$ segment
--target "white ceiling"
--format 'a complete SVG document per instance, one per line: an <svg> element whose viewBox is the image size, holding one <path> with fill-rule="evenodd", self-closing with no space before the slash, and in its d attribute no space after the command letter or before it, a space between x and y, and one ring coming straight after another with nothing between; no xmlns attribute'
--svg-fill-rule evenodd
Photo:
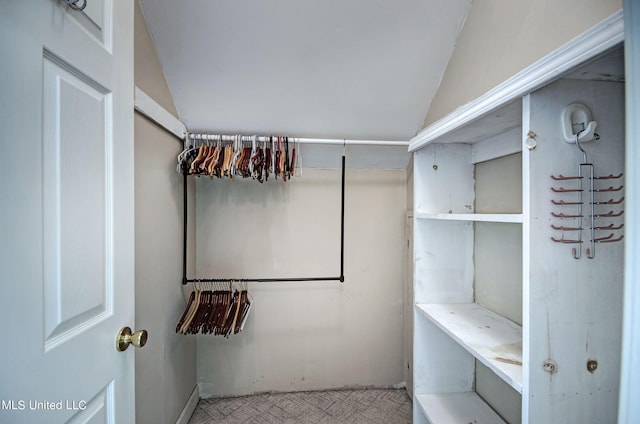
<svg viewBox="0 0 640 424"><path fill-rule="evenodd" d="M223 133L274 134L304 137L394 140L408 140L420 130L429 105L437 89L472 0L271 0L140 0L180 118L190 130L206 130Z"/></svg>

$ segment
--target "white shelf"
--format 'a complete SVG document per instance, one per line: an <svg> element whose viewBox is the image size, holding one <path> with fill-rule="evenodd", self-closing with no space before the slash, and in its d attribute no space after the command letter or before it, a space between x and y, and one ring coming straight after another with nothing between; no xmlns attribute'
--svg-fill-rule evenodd
<svg viewBox="0 0 640 424"><path fill-rule="evenodd" d="M435 324L453 339L517 391L522 394L522 328L511 321L477 304L417 304L416 309Z"/></svg>
<svg viewBox="0 0 640 424"><path fill-rule="evenodd" d="M465 221L485 222L506 223L522 223L523 221L522 214L487 214L475 213L465 214L433 213L420 213L415 213L415 217L419 219L442 220Z"/></svg>
<svg viewBox="0 0 640 424"><path fill-rule="evenodd" d="M462 393L434 394L428 394L416 395L415 399L430 423L435 424L463 423L484 424L493 424L506 423L474 392L466 392Z"/></svg>

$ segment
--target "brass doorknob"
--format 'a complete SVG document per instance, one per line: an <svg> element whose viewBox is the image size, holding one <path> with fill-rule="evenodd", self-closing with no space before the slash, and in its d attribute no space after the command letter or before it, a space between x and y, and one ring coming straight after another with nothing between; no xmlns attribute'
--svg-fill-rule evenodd
<svg viewBox="0 0 640 424"><path fill-rule="evenodd" d="M129 347L130 343L139 348L142 347L146 344L148 335L147 330L140 330L132 334L132 330L128 327L123 327L119 332L116 339L116 347L117 351L124 351Z"/></svg>

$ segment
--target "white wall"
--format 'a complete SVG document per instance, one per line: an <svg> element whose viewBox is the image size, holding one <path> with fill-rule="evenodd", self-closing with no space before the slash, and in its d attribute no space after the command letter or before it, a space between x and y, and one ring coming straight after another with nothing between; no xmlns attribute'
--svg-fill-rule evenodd
<svg viewBox="0 0 640 424"><path fill-rule="evenodd" d="M182 268L182 177L175 172L176 155L182 150L180 142L150 121L136 113L135 122L135 305L136 312L135 329L148 329L149 339L145 347L136 351L136 423L170 424L175 423L196 385L195 343L193 339L175 334L175 326L184 306L184 297L181 284ZM135 22L135 84L165 108L176 115L175 108L169 92L140 8L136 1Z"/></svg>
<svg viewBox="0 0 640 424"><path fill-rule="evenodd" d="M431 103L424 123L425 127L461 106L473 100L507 79L595 25L622 8L622 0L567 0L558 2L553 0L519 1L503 0L484 0L473 2L439 88Z"/></svg>
<svg viewBox="0 0 640 424"><path fill-rule="evenodd" d="M404 170L363 170L347 169L345 232L345 282L250 283L250 292L254 297L253 309L243 332L228 339L209 335L198 335L198 382L203 396L237 395L267 391L289 391L361 386L391 386L403 381L403 311L404 221L406 205L406 178ZM251 277L338 276L340 268L340 169L305 169L302 177L289 182L224 181L201 178L197 181L197 276L230 278Z"/></svg>

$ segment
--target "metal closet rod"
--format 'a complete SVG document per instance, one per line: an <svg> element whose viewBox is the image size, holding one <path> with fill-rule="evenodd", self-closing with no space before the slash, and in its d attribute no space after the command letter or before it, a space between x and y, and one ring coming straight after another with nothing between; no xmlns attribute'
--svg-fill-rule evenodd
<svg viewBox="0 0 640 424"><path fill-rule="evenodd" d="M300 282L327 281L337 281L344 282L344 242L345 210L345 157L343 153L342 157L341 194L341 216L340 259L340 277L316 277L260 278L215 278L193 279L187 278L187 243L188 221L188 209L187 204L188 200L187 177L188 174L183 174L183 268L182 285L189 283L226 282Z"/></svg>
<svg viewBox="0 0 640 424"><path fill-rule="evenodd" d="M303 277L299 278L250 278L228 279L215 278L209 279L187 279L187 283L216 283L237 282L241 283L248 282L301 282L326 281L339 281L343 282L344 277Z"/></svg>
<svg viewBox="0 0 640 424"><path fill-rule="evenodd" d="M410 141L369 140L340 139L316 138L307 138L289 137L289 140L302 144L316 144L339 145L367 145L390 146L408 146ZM237 137L236 135L229 135L205 133L188 133L189 139L194 141L198 140L213 141L235 141ZM270 141L272 136L267 136L263 135L259 136L241 135L241 140L246 142L255 140L261 142Z"/></svg>

